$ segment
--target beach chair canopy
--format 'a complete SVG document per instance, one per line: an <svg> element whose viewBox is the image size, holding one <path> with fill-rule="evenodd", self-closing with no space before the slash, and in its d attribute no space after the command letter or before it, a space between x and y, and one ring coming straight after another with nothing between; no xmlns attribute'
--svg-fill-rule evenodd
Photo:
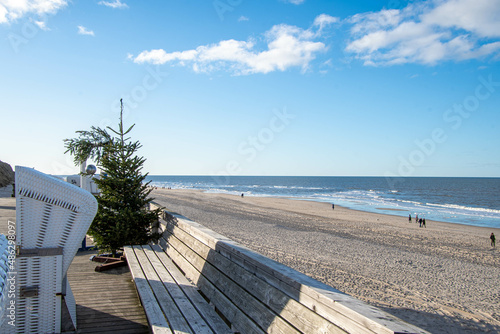
<svg viewBox="0 0 500 334"><path fill-rule="evenodd" d="M70 265L97 211L97 200L89 192L56 178L26 167L16 166L15 184L16 194L16 244L18 248L18 255L16 259L16 333L59 333L61 329L61 317L62 297L64 300L76 329L76 304L66 277ZM12 326L6 328L4 323L2 334Z"/></svg>

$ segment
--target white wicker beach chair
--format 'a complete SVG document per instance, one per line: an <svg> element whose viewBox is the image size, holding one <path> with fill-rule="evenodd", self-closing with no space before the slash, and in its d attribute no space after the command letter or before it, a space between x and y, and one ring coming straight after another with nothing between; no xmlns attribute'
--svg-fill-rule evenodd
<svg viewBox="0 0 500 334"><path fill-rule="evenodd" d="M66 277L68 269L97 211L97 201L89 192L58 179L29 168L16 166L16 243L19 249L16 261L17 276L16 289L16 333L61 333L61 312L62 298L64 298L73 323L76 329L76 305Z"/></svg>

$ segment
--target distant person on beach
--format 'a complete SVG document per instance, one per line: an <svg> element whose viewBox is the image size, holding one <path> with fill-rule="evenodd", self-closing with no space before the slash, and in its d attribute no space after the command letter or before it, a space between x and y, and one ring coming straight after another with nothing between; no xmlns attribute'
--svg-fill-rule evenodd
<svg viewBox="0 0 500 334"><path fill-rule="evenodd" d="M496 239L494 233L491 233L490 238L491 241L491 245L494 249L495 247L495 243Z"/></svg>
<svg viewBox="0 0 500 334"><path fill-rule="evenodd" d="M424 217L422 221L422 225L425 229L426 227L426 221Z"/></svg>
<svg viewBox="0 0 500 334"><path fill-rule="evenodd" d="M334 204L332 202L332 210L336 209L335 208Z"/></svg>
<svg viewBox="0 0 500 334"><path fill-rule="evenodd" d="M241 195L242 199L244 197L244 193L242 193Z"/></svg>
<svg viewBox="0 0 500 334"><path fill-rule="evenodd" d="M422 223L423 221L421 217L419 220L419 227L422 227Z"/></svg>
<svg viewBox="0 0 500 334"><path fill-rule="evenodd" d="M409 223L413 222L412 221L411 214L409 214Z"/></svg>

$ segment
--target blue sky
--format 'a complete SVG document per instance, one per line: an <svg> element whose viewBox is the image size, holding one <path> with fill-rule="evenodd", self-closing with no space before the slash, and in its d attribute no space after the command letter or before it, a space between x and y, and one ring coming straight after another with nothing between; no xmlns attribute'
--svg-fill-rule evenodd
<svg viewBox="0 0 500 334"><path fill-rule="evenodd" d="M51 174L72 174L78 171L65 151L62 139L76 137L75 131L118 124L120 97L125 101L125 125L136 124L131 136L143 144L139 154L146 158L145 170L154 175L283 175L422 176L500 176L500 0L373 1L245 0L196 1L186 0L144 1L122 0L97 1L59 0L0 0L0 94L1 98L0 159L14 165L26 165Z"/></svg>

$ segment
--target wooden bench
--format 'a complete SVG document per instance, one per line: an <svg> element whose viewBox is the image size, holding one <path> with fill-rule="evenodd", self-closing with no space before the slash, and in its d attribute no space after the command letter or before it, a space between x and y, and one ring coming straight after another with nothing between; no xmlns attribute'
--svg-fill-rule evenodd
<svg viewBox="0 0 500 334"><path fill-rule="evenodd" d="M184 217L164 211L160 226L164 235L159 241L159 245L126 247L125 252L141 299L154 333L161 333L160 329L173 328L173 322L181 318L186 333L196 325L201 329L208 329L218 333L226 333L231 328L231 332L244 333L428 333L423 330L296 271L248 249ZM178 306L188 297L191 311L181 312L183 317L179 316L171 300ZM214 313L221 317L228 326L215 327L214 322L219 324Z"/></svg>
<svg viewBox="0 0 500 334"><path fill-rule="evenodd" d="M158 245L144 246L125 246L125 254L138 292L153 333L233 333L228 326L203 297L196 286L191 283Z"/></svg>

